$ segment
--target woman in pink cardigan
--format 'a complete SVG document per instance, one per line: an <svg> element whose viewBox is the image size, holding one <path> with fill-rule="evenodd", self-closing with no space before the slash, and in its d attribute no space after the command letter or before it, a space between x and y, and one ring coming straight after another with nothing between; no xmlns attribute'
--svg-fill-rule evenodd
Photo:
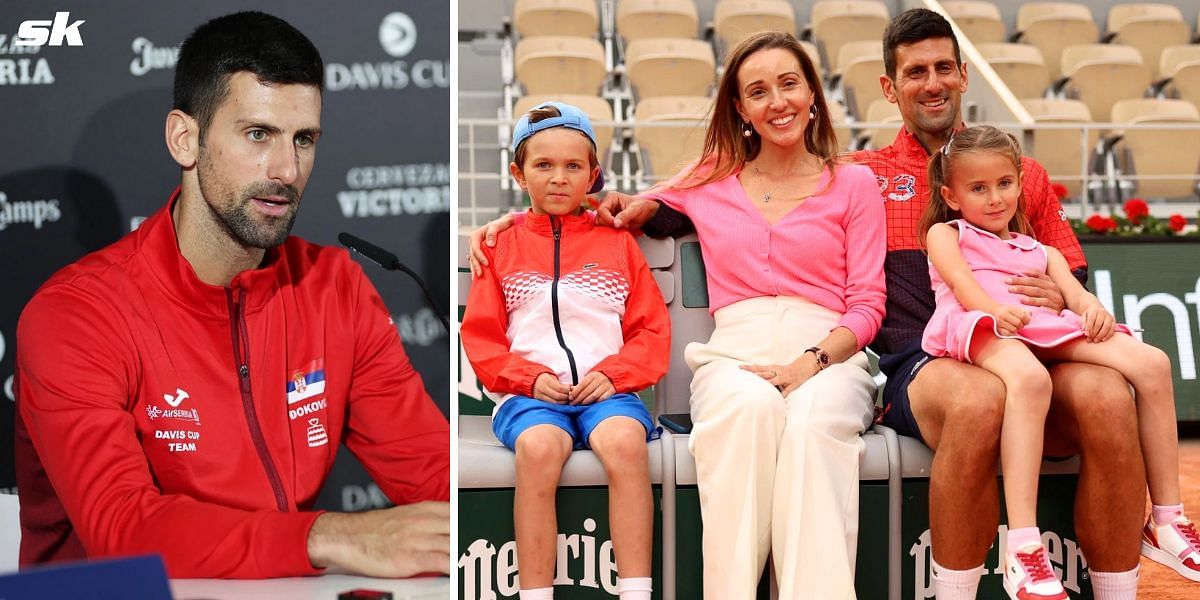
<svg viewBox="0 0 1200 600"><path fill-rule="evenodd" d="M883 270L885 248L884 209L875 175L865 166L836 164L837 143L817 72L797 40L789 34L770 32L749 37L728 55L700 160L669 181L637 198L608 196L605 206L645 203L650 217L662 203L688 217L658 234L675 235L694 225L702 248L715 330L709 342L689 344L685 358L693 371L691 413L694 427L688 443L696 463L703 522L704 591L706 599L752 599L769 553L772 557L781 598L852 599L857 533L859 456L864 448L859 436L872 422L875 387L863 348L874 337L882 321L885 296Z"/></svg>

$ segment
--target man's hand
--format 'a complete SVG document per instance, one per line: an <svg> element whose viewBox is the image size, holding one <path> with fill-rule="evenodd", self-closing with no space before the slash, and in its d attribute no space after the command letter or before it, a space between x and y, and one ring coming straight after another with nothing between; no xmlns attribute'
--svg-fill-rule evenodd
<svg viewBox="0 0 1200 600"><path fill-rule="evenodd" d="M1015 335L1020 328L1029 323L1031 316L1028 310L1017 306L1007 305L1003 305L995 310L993 314L996 320L996 327L1000 334L1008 336Z"/></svg>
<svg viewBox="0 0 1200 600"><path fill-rule="evenodd" d="M570 389L570 405L587 405L607 399L616 392L615 387L606 375L598 371L591 371L577 385Z"/></svg>
<svg viewBox="0 0 1200 600"><path fill-rule="evenodd" d="M604 197L597 209L596 222L600 225L610 226L619 229L638 229L653 217L657 212L659 205L657 201L651 200L610 191Z"/></svg>
<svg viewBox="0 0 1200 600"><path fill-rule="evenodd" d="M308 535L307 548L310 561L315 567L343 569L358 574L375 577L407 577L423 573L450 574L450 503L426 501L414 504L358 513L325 513L316 519Z"/></svg>
<svg viewBox="0 0 1200 600"><path fill-rule="evenodd" d="M533 388L533 398L540 400L560 404L566 403L569 400L570 386L563 384L552 373L542 373L535 380Z"/></svg>
<svg viewBox="0 0 1200 600"><path fill-rule="evenodd" d="M496 238L499 233L512 227L514 223L514 218L512 214L506 214L494 220L472 232L469 237L470 249L468 255L468 262L474 277L482 276L484 270L489 264L481 246L485 243L490 247L494 247L496 243Z"/></svg>
<svg viewBox="0 0 1200 600"><path fill-rule="evenodd" d="M1009 278L1006 282L1009 286L1009 292L1026 296L1021 301L1027 305L1045 307L1057 313L1062 311L1065 307L1065 301L1060 291L1051 278L1046 273L1034 270L1024 272L1024 276Z"/></svg>

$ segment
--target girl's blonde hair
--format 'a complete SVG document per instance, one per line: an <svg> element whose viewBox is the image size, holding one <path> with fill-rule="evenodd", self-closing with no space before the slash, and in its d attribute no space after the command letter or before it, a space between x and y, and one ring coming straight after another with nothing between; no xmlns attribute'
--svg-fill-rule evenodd
<svg viewBox="0 0 1200 600"><path fill-rule="evenodd" d="M961 218L959 211L951 209L942 195L941 188L947 184L956 159L964 153L983 152L994 152L1010 158L1020 178L1022 174L1022 155L1019 143L1014 136L989 125L976 125L953 134L947 144L933 154L928 161L928 181L930 192L930 202L918 222L918 241L923 248L928 231L934 224ZM1032 229L1024 210L1024 189L1018 202L1017 209L1008 226L1010 231L1032 236Z"/></svg>
<svg viewBox="0 0 1200 600"><path fill-rule="evenodd" d="M754 34L739 44L729 53L716 91L713 112L706 133L704 146L700 159L664 185L680 189L689 189L723 179L733 174L747 162L754 159L761 149L761 137L754 131L749 137L743 136L743 124L735 103L740 97L738 71L747 58L759 51L781 49L791 52L799 62L805 81L812 91L816 116L810 121L804 137L805 146L808 152L816 156L832 170L838 155L838 144L821 83L813 63L798 40L790 33L771 31Z"/></svg>

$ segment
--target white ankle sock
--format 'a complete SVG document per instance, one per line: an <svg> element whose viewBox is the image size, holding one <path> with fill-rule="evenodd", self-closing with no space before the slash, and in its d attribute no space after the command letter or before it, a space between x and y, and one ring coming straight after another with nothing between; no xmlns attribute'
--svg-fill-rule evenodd
<svg viewBox="0 0 1200 600"><path fill-rule="evenodd" d="M1140 566L1124 572L1101 572L1094 570L1089 571L1095 600L1132 600L1136 598Z"/></svg>
<svg viewBox="0 0 1200 600"><path fill-rule="evenodd" d="M650 577L640 577L638 578L618 578L618 583L617 587L619 596L619 600L651 600L652 580Z"/></svg>
<svg viewBox="0 0 1200 600"><path fill-rule="evenodd" d="M523 589L519 590L519 600L553 600L553 587L547 587L528 590Z"/></svg>
<svg viewBox="0 0 1200 600"><path fill-rule="evenodd" d="M965 570L952 570L942 567L933 559L933 584L936 600L975 600L981 577L984 571L984 565Z"/></svg>

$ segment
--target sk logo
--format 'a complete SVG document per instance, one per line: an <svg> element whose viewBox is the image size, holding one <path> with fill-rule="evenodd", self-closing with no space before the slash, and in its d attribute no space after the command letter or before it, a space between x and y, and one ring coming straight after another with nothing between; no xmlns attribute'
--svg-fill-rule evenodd
<svg viewBox="0 0 1200 600"><path fill-rule="evenodd" d="M175 408L179 406L183 401L189 397L188 393L180 388L177 388L175 397L169 394L163 394L164 399L171 407Z"/></svg>

